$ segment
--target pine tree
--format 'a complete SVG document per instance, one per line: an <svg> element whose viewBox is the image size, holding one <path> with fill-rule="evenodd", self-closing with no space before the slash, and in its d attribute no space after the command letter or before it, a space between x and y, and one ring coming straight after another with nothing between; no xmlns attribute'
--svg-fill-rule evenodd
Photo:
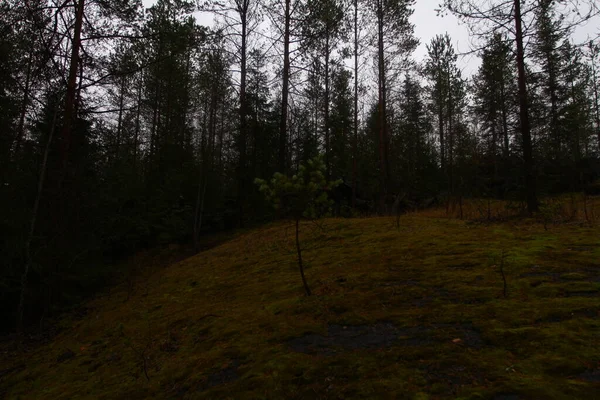
<svg viewBox="0 0 600 400"><path fill-rule="evenodd" d="M482 127L481 137L485 142L486 164L486 172L491 184L487 193L502 197L507 187L507 182L510 172L510 156L514 133L513 127L516 119L516 90L514 73L512 68L513 56L509 43L504 35L497 34L490 39L481 55L482 63L473 81L474 95L474 111Z"/></svg>

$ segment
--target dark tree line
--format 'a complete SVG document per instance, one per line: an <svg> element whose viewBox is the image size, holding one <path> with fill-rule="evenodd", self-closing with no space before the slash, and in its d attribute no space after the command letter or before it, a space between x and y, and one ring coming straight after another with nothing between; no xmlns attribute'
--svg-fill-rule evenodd
<svg viewBox="0 0 600 400"><path fill-rule="evenodd" d="M427 44L427 59L417 62L411 56L419 41L414 35L411 19L414 1L280 0L232 0L202 3L182 0L159 0L146 11L138 0L103 1L11 0L0 3L0 196L1 262L0 293L6 330L42 321L80 300L120 273L109 266L137 250L175 242L197 245L203 234L269 220L272 216L252 180L269 178L276 172L295 174L300 164L323 153L327 180L343 179L335 198L337 215L386 214L402 199L416 206L431 204L433 199L444 199L447 207L465 197L522 199L534 213L541 195L581 190L598 176L600 151L599 44L593 41L583 44L572 42L572 27L598 12L595 5L573 19L556 0L507 1L485 11L475 2L447 2L446 8L472 23L473 33L480 35L481 66L473 77L462 76L450 36L440 35ZM198 25L192 15L197 10L214 13L217 22L210 28Z"/></svg>

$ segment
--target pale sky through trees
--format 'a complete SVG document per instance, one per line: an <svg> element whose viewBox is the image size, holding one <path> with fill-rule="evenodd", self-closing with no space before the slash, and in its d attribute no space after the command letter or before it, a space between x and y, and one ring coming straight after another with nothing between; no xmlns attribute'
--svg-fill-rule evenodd
<svg viewBox="0 0 600 400"><path fill-rule="evenodd" d="M443 34L447 32L450 36L458 54L469 53L474 43L470 40L467 28L464 24L460 24L457 18L447 12L445 16L438 16L436 10L439 8L440 0L417 0L415 6L415 10L411 20L415 25L415 36L420 39L420 44L414 54L414 58L418 61L423 60L427 53L426 46L432 38L439 34ZM577 29L573 36L576 43L582 43L591 38L596 38L600 33L600 17L596 17ZM463 71L463 76L470 76L477 71L480 61L479 57L475 54L466 54L463 56L459 57L459 65ZM213 22L213 16L207 13L196 13L196 18L200 24L205 25L212 26ZM144 7L149 7L156 2L154 0L143 0Z"/></svg>

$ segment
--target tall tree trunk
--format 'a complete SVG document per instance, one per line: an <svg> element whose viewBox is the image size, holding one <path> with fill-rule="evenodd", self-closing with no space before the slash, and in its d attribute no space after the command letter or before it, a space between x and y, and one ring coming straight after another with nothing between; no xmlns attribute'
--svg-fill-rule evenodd
<svg viewBox="0 0 600 400"><path fill-rule="evenodd" d="M493 173L494 179L498 179L498 173L499 169L498 165L497 144L498 138L496 127L495 121L492 127L492 144L490 149L491 155L492 153L493 166L494 170Z"/></svg>
<svg viewBox="0 0 600 400"><path fill-rule="evenodd" d="M158 80L155 84L154 97L152 107L152 120L150 134L150 141L148 161L148 171L151 171L150 167L156 160L156 156L158 153L158 148L159 146L158 141L159 113L160 104L159 93L159 85Z"/></svg>
<svg viewBox="0 0 600 400"><path fill-rule="evenodd" d="M117 125L117 134L115 152L114 156L118 162L119 157L121 137L122 132L123 116L124 99L125 85L125 75L122 75L120 84L119 103L119 109Z"/></svg>
<svg viewBox="0 0 600 400"><path fill-rule="evenodd" d="M595 119L597 134L598 144L599 150L600 152L600 102L598 84L598 80L596 70L595 60L592 60L591 64L592 68L594 98Z"/></svg>
<svg viewBox="0 0 600 400"><path fill-rule="evenodd" d="M238 178L239 182L238 187L239 223L242 227L244 218L243 214L246 195L247 157L247 123L246 119L247 113L246 95L247 79L247 20L248 4L249 0L242 0L242 8L238 11L240 16L242 33L241 34L241 51L240 74L240 119L239 123L240 127L239 163Z"/></svg>
<svg viewBox="0 0 600 400"><path fill-rule="evenodd" d="M442 72L440 70L438 73L438 87L437 100L438 108L437 112L438 116L438 125L440 140L440 165L441 169L444 174L446 173L446 155L445 153L446 147L444 131L445 122L443 105L444 101L442 88L443 88L442 76Z"/></svg>
<svg viewBox="0 0 600 400"><path fill-rule="evenodd" d="M73 119L75 120L76 118L79 114L80 108L82 104L82 98L83 80L83 76L84 66L83 59L81 56L79 59L79 76L76 93L75 101L74 106L74 110Z"/></svg>
<svg viewBox="0 0 600 400"><path fill-rule="evenodd" d="M380 214L385 213L385 200L388 190L388 174L389 166L386 158L387 154L387 137L386 98L385 69L384 39L383 0L378 0L377 7L378 31L378 82L379 128L379 145L380 171Z"/></svg>
<svg viewBox="0 0 600 400"><path fill-rule="evenodd" d="M137 168L138 146L139 139L141 120L141 113L142 91L142 86L143 84L142 75L140 72L139 84L138 88L137 101L136 113L135 126L134 139L133 160L133 164L134 172L137 178Z"/></svg>
<svg viewBox="0 0 600 400"><path fill-rule="evenodd" d="M327 26L325 34L326 35L325 40L325 82L324 105L324 123L325 145L326 178L328 182L331 178L331 160L329 122L329 117L330 109L329 105L330 101L330 84L329 63L330 59L329 36L329 29Z"/></svg>
<svg viewBox="0 0 600 400"><path fill-rule="evenodd" d="M25 262L23 274L21 276L21 284L19 301L18 305L16 327L19 335L22 331L27 288L30 268L32 263L31 244L35 232L39 207L43 191L47 168L49 153L56 126L58 112L55 111L48 137L47 143L45 148L38 181L36 196L32 210L28 235L25 244Z"/></svg>
<svg viewBox="0 0 600 400"><path fill-rule="evenodd" d="M573 170L577 172L576 178L579 178L580 174L578 172L579 162L581 158L581 137L580 126L578 123L575 127L574 132L572 132L572 147L574 166ZM575 85L573 80L570 81L571 97L571 106L575 111L576 107L576 96Z"/></svg>
<svg viewBox="0 0 600 400"><path fill-rule="evenodd" d="M204 168L201 168L197 194L194 218L194 228L193 233L194 245L195 253L198 253L200 249L199 246L199 240L200 232L202 228L202 224L204 209L205 199L207 184L207 180L203 178Z"/></svg>
<svg viewBox="0 0 600 400"><path fill-rule="evenodd" d="M538 202L536 194L536 185L533 167L533 151L531 137L531 131L529 118L528 101L528 96L526 82L524 51L521 9L521 0L514 0L514 15L516 31L517 57L518 81L520 126L522 139L525 179L527 208L530 216L538 210Z"/></svg>
<svg viewBox="0 0 600 400"><path fill-rule="evenodd" d="M508 123L507 110L506 102L507 102L505 91L505 84L502 78L501 87L501 104L503 136L504 142L503 151L503 155L506 162L509 157L510 153L509 144Z"/></svg>
<svg viewBox="0 0 600 400"><path fill-rule="evenodd" d="M61 133L61 155L63 170L67 168L68 157L71 140L72 128L75 111L75 105L77 90L77 78L78 66L80 61L79 57L79 53L81 45L81 35L84 13L84 0L80 0L76 4L75 11L76 15L75 20L70 61L69 73L67 83L67 89L65 98L64 117Z"/></svg>
<svg viewBox="0 0 600 400"><path fill-rule="evenodd" d="M16 154L19 150L22 139L24 135L24 131L25 119L27 111L29 100L31 80L32 69L33 61L33 52L34 48L33 44L32 44L28 53L28 59L26 71L25 85L24 89L23 98L19 118L19 122L17 128L17 133L15 139L14 138L13 153Z"/></svg>
<svg viewBox="0 0 600 400"><path fill-rule="evenodd" d="M549 79L548 84L548 88L550 93L551 107L550 130L552 147L555 159L559 159L561 152L561 143L560 138L558 135L558 105L557 84L556 79L555 66L550 53L547 54L548 69L549 67L548 76Z"/></svg>
<svg viewBox="0 0 600 400"><path fill-rule="evenodd" d="M278 167L281 173L286 173L287 155L287 126L288 106L289 86L290 64L290 53L289 55L290 40L291 0L285 0L284 21L284 59L282 75L282 91L281 114L279 137L279 163Z"/></svg>
<svg viewBox="0 0 600 400"><path fill-rule="evenodd" d="M352 203L352 207L356 208L357 188L358 173L357 162L358 140L358 0L354 0L354 100L354 114L353 112L354 121L353 130L354 128L353 149L353 172Z"/></svg>
<svg viewBox="0 0 600 400"><path fill-rule="evenodd" d="M448 104L448 146L447 150L448 154L448 165L449 187L450 195L453 196L455 187L454 182L454 154L453 150L454 146L453 111L452 79L451 74L451 68L448 64L447 86L448 90L448 96L447 100Z"/></svg>
<svg viewBox="0 0 600 400"><path fill-rule="evenodd" d="M221 99L220 116L219 120L218 141L218 161L219 171L222 172L223 170L223 149L224 141L225 127L224 123L225 119L225 99ZM224 188L222 184L221 189Z"/></svg>

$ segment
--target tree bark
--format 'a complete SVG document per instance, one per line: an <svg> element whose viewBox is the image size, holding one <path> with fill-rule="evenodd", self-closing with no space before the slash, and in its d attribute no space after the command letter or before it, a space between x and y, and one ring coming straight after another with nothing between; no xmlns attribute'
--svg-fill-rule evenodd
<svg viewBox="0 0 600 400"><path fill-rule="evenodd" d="M446 160L445 155L445 151L446 145L445 144L444 127L445 123L443 105L444 100L443 97L443 93L442 89L443 87L441 67L438 73L438 91L437 96L438 110L438 126L440 138L440 163L441 169L445 174Z"/></svg>
<svg viewBox="0 0 600 400"><path fill-rule="evenodd" d="M40 170L40 176L39 176L36 196L32 210L28 235L25 244L25 264L23 273L21 277L21 288L17 312L17 317L16 326L18 334L22 333L25 303L25 295L27 287L30 267L32 263L31 248L31 243L35 232L39 207L43 191L47 168L49 153L56 126L57 116L57 112L55 111L52 122Z"/></svg>
<svg viewBox="0 0 600 400"><path fill-rule="evenodd" d="M70 61L69 73L67 83L67 89L65 98L64 117L61 133L61 155L63 170L66 170L71 139L73 122L75 111L75 106L77 90L77 73L80 60L79 55L81 44L81 35L84 13L84 0L80 0L76 5L76 13Z"/></svg>
<svg viewBox="0 0 600 400"><path fill-rule="evenodd" d="M137 171L137 165L138 145L140 129L141 121L141 114L142 92L142 88L143 82L141 73L140 72L139 84L138 88L137 101L136 115L135 124L134 143L133 156L133 166L136 178L138 176Z"/></svg>
<svg viewBox="0 0 600 400"><path fill-rule="evenodd" d="M287 159L287 122L288 106L289 86L290 64L290 53L289 55L290 40L291 0L285 0L284 21L284 61L282 75L282 92L281 113L279 139L279 169L281 173L286 173Z"/></svg>
<svg viewBox="0 0 600 400"><path fill-rule="evenodd" d="M328 182L331 178L331 158L330 149L329 120L330 106L329 108L330 98L330 84L329 63L330 59L329 36L329 27L327 27L325 34L326 36L325 41L325 82L324 105L324 123L325 145L326 178Z"/></svg>
<svg viewBox="0 0 600 400"><path fill-rule="evenodd" d="M358 0L354 0L354 100L354 114L353 112L354 121L353 130L354 128L353 151L353 166L352 207L356 208L357 188L357 181L358 177L357 162L358 138Z"/></svg>
<svg viewBox="0 0 600 400"><path fill-rule="evenodd" d="M538 203L536 193L536 185L533 167L533 153L528 105L528 95L526 81L522 24L521 7L521 0L514 0L514 15L516 31L517 57L518 81L520 126L522 139L525 179L526 200L528 213L531 215L538 210Z"/></svg>
<svg viewBox="0 0 600 400"><path fill-rule="evenodd" d="M592 60L591 64L592 68L594 98L595 119L597 134L599 152L600 150L600 102L598 86L598 82L596 70L595 60Z"/></svg>
<svg viewBox="0 0 600 400"><path fill-rule="evenodd" d="M454 182L454 154L453 150L454 146L454 140L453 117L454 110L453 109L453 92L451 71L451 67L449 64L448 67L447 82L448 96L447 100L448 104L448 132L447 130L448 138L448 165L449 187L450 196L454 196L454 191L455 187Z"/></svg>
<svg viewBox="0 0 600 400"><path fill-rule="evenodd" d="M196 202L194 220L194 227L193 234L195 254L199 252L199 238L202 225L203 214L204 210L205 198L207 183L205 178L203 184L203 169L200 172L200 177L198 185L197 197Z"/></svg>
<svg viewBox="0 0 600 400"><path fill-rule="evenodd" d="M386 127L387 123L386 112L386 95L385 72L384 34L383 7L382 0L378 0L377 6L378 30L378 82L379 128L379 143L380 173L380 213L385 214L385 200L388 190L388 178L389 166L387 160L387 131Z"/></svg>
<svg viewBox="0 0 600 400"><path fill-rule="evenodd" d="M559 159L561 152L561 145L560 138L558 135L558 103L557 86L554 62L550 53L547 54L548 72L548 87L550 94L551 106L550 133L555 159Z"/></svg>
<svg viewBox="0 0 600 400"><path fill-rule="evenodd" d="M17 132L16 136L14 140L14 146L13 153L16 154L19 150L22 139L24 135L24 131L25 119L27 111L29 100L29 92L31 83L31 79L33 59L33 44L32 44L29 51L28 56L28 60L27 64L25 84L18 126L17 127Z"/></svg>
<svg viewBox="0 0 600 400"><path fill-rule="evenodd" d="M507 101L505 92L504 73L502 74L501 91L501 99L502 108L501 110L502 114L503 136L504 142L503 151L503 155L506 162L510 154L509 144L508 125L507 108L506 103Z"/></svg>
<svg viewBox="0 0 600 400"><path fill-rule="evenodd" d="M124 98L125 86L125 75L121 75L121 81L119 97L119 109L117 125L117 136L116 141L115 152L114 156L117 161L119 158L120 147L122 127L123 117Z"/></svg>
<svg viewBox="0 0 600 400"><path fill-rule="evenodd" d="M238 189L239 223L241 227L243 225L244 199L246 198L247 166L247 123L246 119L247 113L246 89L247 85L247 35L248 13L249 0L242 0L238 5L238 11L241 23L241 34L240 87L240 123L239 154Z"/></svg>
<svg viewBox="0 0 600 400"><path fill-rule="evenodd" d="M302 280L306 295L309 296L311 295L311 291L307 283L304 272L301 250L299 238L299 218L296 218L295 223L295 239L298 258L299 267Z"/></svg>

